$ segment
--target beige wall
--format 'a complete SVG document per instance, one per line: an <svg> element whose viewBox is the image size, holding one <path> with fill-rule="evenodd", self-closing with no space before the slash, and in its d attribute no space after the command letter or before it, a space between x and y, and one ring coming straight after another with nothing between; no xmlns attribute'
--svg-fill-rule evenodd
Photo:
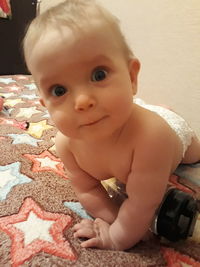
<svg viewBox="0 0 200 267"><path fill-rule="evenodd" d="M99 0L101 3L119 17L122 23L122 27L133 50L141 62L141 69L139 79L139 85L138 96L151 103L163 103L170 106L185 117L200 136L200 41L200 0L138 0ZM43 0L41 6L41 11L53 4L63 1L61 0Z"/></svg>

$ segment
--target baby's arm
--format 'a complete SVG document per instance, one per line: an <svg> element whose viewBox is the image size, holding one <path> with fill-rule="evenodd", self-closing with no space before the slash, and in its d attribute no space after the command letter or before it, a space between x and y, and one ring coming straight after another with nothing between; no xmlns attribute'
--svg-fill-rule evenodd
<svg viewBox="0 0 200 267"><path fill-rule="evenodd" d="M122 250L129 248L134 245L143 238L145 234L148 230L156 210L160 203L163 197L171 170L171 158L166 144L162 146L141 148L136 152L132 166L132 170L128 178L126 189L128 197L121 206L118 216L114 223L110 227L109 234L115 248Z"/></svg>
<svg viewBox="0 0 200 267"><path fill-rule="evenodd" d="M111 200L106 191L99 180L95 179L79 167L72 153L69 149L67 142L67 137L65 137L59 133L56 138L56 149L59 156L63 162L65 166L67 175L69 178L74 191L78 199L85 209L92 217L96 218L100 218L109 223L112 223L115 219L118 213L119 207Z"/></svg>
<svg viewBox="0 0 200 267"><path fill-rule="evenodd" d="M101 220L97 219L93 225L85 220L82 223L75 226L75 237L85 237L90 238L82 243L82 247L96 247L109 249L122 250L127 249L134 245L143 238L149 227L156 209L162 200L170 173L173 159L173 141L168 136L168 141L165 135L159 135L152 139L148 140L144 139L139 145L136 150L134 156L131 169L126 186L128 197L122 205L115 221L110 225Z"/></svg>

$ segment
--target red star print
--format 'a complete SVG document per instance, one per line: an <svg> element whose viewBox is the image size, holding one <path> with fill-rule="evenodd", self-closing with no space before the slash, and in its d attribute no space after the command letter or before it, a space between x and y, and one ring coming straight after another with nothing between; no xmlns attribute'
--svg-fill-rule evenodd
<svg viewBox="0 0 200 267"><path fill-rule="evenodd" d="M8 2L5 0L0 0L0 6L5 13L8 14L9 14L10 10L10 8Z"/></svg>
<svg viewBox="0 0 200 267"><path fill-rule="evenodd" d="M33 172L46 171L51 171L55 172L60 175L66 179L68 179L65 174L64 169L64 165L61 161L61 160L54 156L49 152L47 151L45 151L39 155L25 154L23 155L32 161L33 163L32 170ZM46 158L46 157L55 162L57 162L56 167L56 169L49 166L41 166L41 162L37 159L42 159Z"/></svg>
<svg viewBox="0 0 200 267"><path fill-rule="evenodd" d="M26 130L28 128L29 124L25 121L20 122L13 119L0 118L0 124L3 124L13 126L23 130Z"/></svg>
<svg viewBox="0 0 200 267"><path fill-rule="evenodd" d="M63 236L63 231L70 226L72 220L70 216L62 214L46 212L39 207L31 198L27 198L22 205L18 214L16 214L0 218L0 229L6 233L10 236L12 242L11 249L11 259L12 267L16 267L22 264L36 254L42 251L65 259L73 260L77 259L69 243ZM29 214L31 211L39 218L43 220L55 221L49 229L49 233L52 237L53 242L48 241L37 238L30 243L25 246L24 240L25 236L24 232L15 227L14 224L21 222L27 221ZM33 227L34 230L34 224Z"/></svg>
<svg viewBox="0 0 200 267"><path fill-rule="evenodd" d="M184 265L190 266L193 267L200 267L200 263L196 261L188 256L183 254L181 254L173 249L172 248L162 247L161 250L165 259L167 262L167 267L180 267Z"/></svg>

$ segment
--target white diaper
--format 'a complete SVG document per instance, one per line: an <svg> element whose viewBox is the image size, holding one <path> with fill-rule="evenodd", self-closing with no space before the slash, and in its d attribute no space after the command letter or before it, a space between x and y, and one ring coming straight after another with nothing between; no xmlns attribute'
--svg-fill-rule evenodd
<svg viewBox="0 0 200 267"><path fill-rule="evenodd" d="M145 103L144 101L138 98L134 98L136 99L133 99L134 103L135 103L147 109L156 113L162 117L175 132L180 139L182 143L183 147L183 158L189 145L191 144L192 140L192 139L195 135L194 131L193 131L185 120L181 117L172 111L161 106L150 105Z"/></svg>

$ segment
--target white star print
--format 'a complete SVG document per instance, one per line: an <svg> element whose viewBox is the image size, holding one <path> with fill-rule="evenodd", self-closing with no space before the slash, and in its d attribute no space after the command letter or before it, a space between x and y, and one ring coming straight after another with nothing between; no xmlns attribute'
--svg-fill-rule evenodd
<svg viewBox="0 0 200 267"><path fill-rule="evenodd" d="M45 240L45 241L54 242L52 237L49 232L50 227L55 223L55 221L45 220L39 218L36 214L31 211L26 221L21 222L13 224L13 225L24 233L24 242L26 246L36 239Z"/></svg>
<svg viewBox="0 0 200 267"><path fill-rule="evenodd" d="M0 186L0 188L3 188L8 182L13 180L17 178L13 175L11 173L10 168L9 170L1 171Z"/></svg>
<svg viewBox="0 0 200 267"><path fill-rule="evenodd" d="M57 169L56 166L58 163L58 162L52 160L48 157L44 157L46 158L37 158L38 161L41 162L41 167L50 167L56 169Z"/></svg>
<svg viewBox="0 0 200 267"><path fill-rule="evenodd" d="M33 115L39 113L41 113L41 111L36 110L36 107L30 107L32 108L28 107L30 108L20 108L19 113L18 112L17 117L23 117L23 116L27 118L31 118L32 116Z"/></svg>

